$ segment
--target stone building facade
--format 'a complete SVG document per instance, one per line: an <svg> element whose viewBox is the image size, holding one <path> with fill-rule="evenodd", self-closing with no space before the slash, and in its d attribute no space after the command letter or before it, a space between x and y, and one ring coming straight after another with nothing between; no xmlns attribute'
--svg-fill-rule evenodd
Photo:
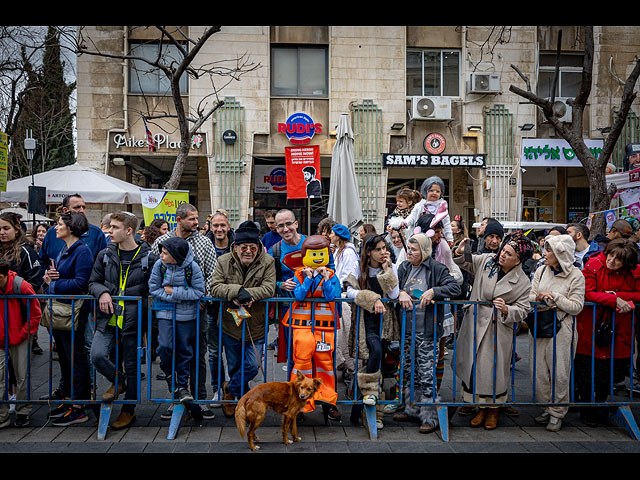
<svg viewBox="0 0 640 480"><path fill-rule="evenodd" d="M469 225L488 215L504 220L551 221L565 223L588 213L588 181L581 166L556 166L542 155L531 154L526 167L522 164L523 151L547 140L552 149L560 141L535 107L509 90L510 85L526 88L514 65L540 90L549 86L549 64L554 65L558 31L562 30L562 59L559 98L571 98L581 72L583 27L409 26L226 26L213 36L195 59L202 65L244 56L260 68L226 85L218 94L226 103L201 129L202 144L193 148L179 189L189 190L191 202L198 206L202 218L219 207L230 211L234 226L248 217L261 222L265 209L292 207L305 232L312 231L326 209L335 129L343 112L351 119L356 141L356 166L366 223L382 228L386 214L394 208L396 190L405 185L418 189L424 177L439 175L445 181L451 216L461 215ZM147 150L141 113L172 110L168 96L141 92L130 63L86 54L78 57L78 162L146 187L161 188L172 168L179 136L175 119L155 119L151 131L165 140L154 153ZM594 82L584 124L584 139L602 140L620 102L622 87L616 77L627 79L640 43L637 27L595 26ZM280 128L295 113L303 113L321 126L309 143L319 146L323 199L287 200L274 173L285 166L285 148L293 144ZM87 27L86 33L102 51L119 55L158 37L152 30L139 26ZM189 112L213 92L208 78L186 80L183 101ZM624 144L638 139L637 105L635 101L613 162L620 166ZM476 167L458 159L482 157L485 166ZM382 165L387 155L402 159L405 164ZM180 27L197 39L203 27ZM410 165L411 160L427 158L431 166ZM231 131L235 141L224 138Z"/></svg>

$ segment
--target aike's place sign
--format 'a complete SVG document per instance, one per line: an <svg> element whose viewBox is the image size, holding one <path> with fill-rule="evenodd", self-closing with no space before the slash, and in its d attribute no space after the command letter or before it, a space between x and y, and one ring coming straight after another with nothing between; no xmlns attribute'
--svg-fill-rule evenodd
<svg viewBox="0 0 640 480"><path fill-rule="evenodd" d="M148 150L149 144L146 138L137 138L132 135L128 135L121 133L114 133L111 137L111 145L115 150L132 149L143 149ZM183 142L170 139L169 136L163 133L156 133L152 136L155 143L156 150L166 149L175 150L179 150ZM191 141L191 149L199 149L204 143L204 134L198 134L192 136Z"/></svg>
<svg viewBox="0 0 640 480"><path fill-rule="evenodd" d="M566 140L562 139L544 139L522 138L521 166L526 167L534 167L538 166L547 167L583 167L580 161L576 156L574 151ZM594 140L584 140L585 144L597 159L603 147L604 140L600 139Z"/></svg>

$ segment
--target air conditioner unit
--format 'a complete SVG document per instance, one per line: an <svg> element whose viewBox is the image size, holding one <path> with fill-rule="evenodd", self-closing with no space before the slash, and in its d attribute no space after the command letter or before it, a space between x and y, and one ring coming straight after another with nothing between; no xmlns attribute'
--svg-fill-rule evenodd
<svg viewBox="0 0 640 480"><path fill-rule="evenodd" d="M572 122L572 108L568 101L573 99L569 97L556 97L552 109L555 117L561 122L569 123ZM548 97L547 100L551 100Z"/></svg>
<svg viewBox="0 0 640 480"><path fill-rule="evenodd" d="M449 97L433 96L419 97L421 96L415 96L411 98L411 120L451 120L451 100Z"/></svg>
<svg viewBox="0 0 640 480"><path fill-rule="evenodd" d="M469 93L500 93L500 74L494 73L480 73L476 72L471 74Z"/></svg>

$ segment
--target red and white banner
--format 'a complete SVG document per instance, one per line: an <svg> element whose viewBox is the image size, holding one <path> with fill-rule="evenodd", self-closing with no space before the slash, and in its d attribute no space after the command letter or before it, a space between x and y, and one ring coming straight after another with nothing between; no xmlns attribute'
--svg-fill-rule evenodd
<svg viewBox="0 0 640 480"><path fill-rule="evenodd" d="M285 147L287 198L288 199L321 198L322 194L320 167L319 145L310 145L312 146L290 147Z"/></svg>

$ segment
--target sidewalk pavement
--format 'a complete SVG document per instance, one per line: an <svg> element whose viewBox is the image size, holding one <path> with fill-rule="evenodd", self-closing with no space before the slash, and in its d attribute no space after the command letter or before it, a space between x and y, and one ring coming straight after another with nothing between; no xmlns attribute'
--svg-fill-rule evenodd
<svg viewBox="0 0 640 480"><path fill-rule="evenodd" d="M330 421L326 426L320 408L308 414L298 428L302 441L288 445L281 444L280 416L270 412L258 431L261 449L255 453L538 453L640 453L640 441L634 440L624 428L616 426L588 427L581 423L577 412L570 410L559 433L551 433L533 420L540 410L534 406L522 406L517 417L500 414L497 430L473 429L468 424L472 417L453 416L449 425L449 441L443 441L440 431L425 435L418 433L417 425L394 422L391 415L386 415L377 439L371 440L365 428L349 421L350 405L339 404L343 422ZM12 426L0 430L0 453L24 453L250 453L246 440L240 437L233 418L225 418L221 408L214 408L215 419L203 420L201 427L191 419L185 421L172 440L167 439L170 421L159 418L168 405L147 400L147 379L143 383L143 401L136 409L137 420L132 426L119 432L108 429L104 440L98 439L97 417L90 413L88 422L65 427L53 426L47 423L48 404L34 404L30 426L19 428ZM33 356L33 399L48 391L48 355L47 334L40 334L40 344L45 350L45 355ZM515 365L516 399L524 402L531 401L527 396L528 361L524 357ZM152 398L166 398L166 382L154 379L159 367L153 362L151 372ZM287 373L273 359L273 351L268 351L268 372L277 380L283 380ZM444 400L452 401L452 373L447 365L442 393ZM519 335L516 349L526 353L527 336ZM98 396L106 389L104 379L98 377ZM339 400L344 398L344 384L339 381ZM111 421L119 414L120 406L114 405ZM53 386L57 385L57 361L52 367L55 378ZM634 417L639 418L640 406L632 406Z"/></svg>

